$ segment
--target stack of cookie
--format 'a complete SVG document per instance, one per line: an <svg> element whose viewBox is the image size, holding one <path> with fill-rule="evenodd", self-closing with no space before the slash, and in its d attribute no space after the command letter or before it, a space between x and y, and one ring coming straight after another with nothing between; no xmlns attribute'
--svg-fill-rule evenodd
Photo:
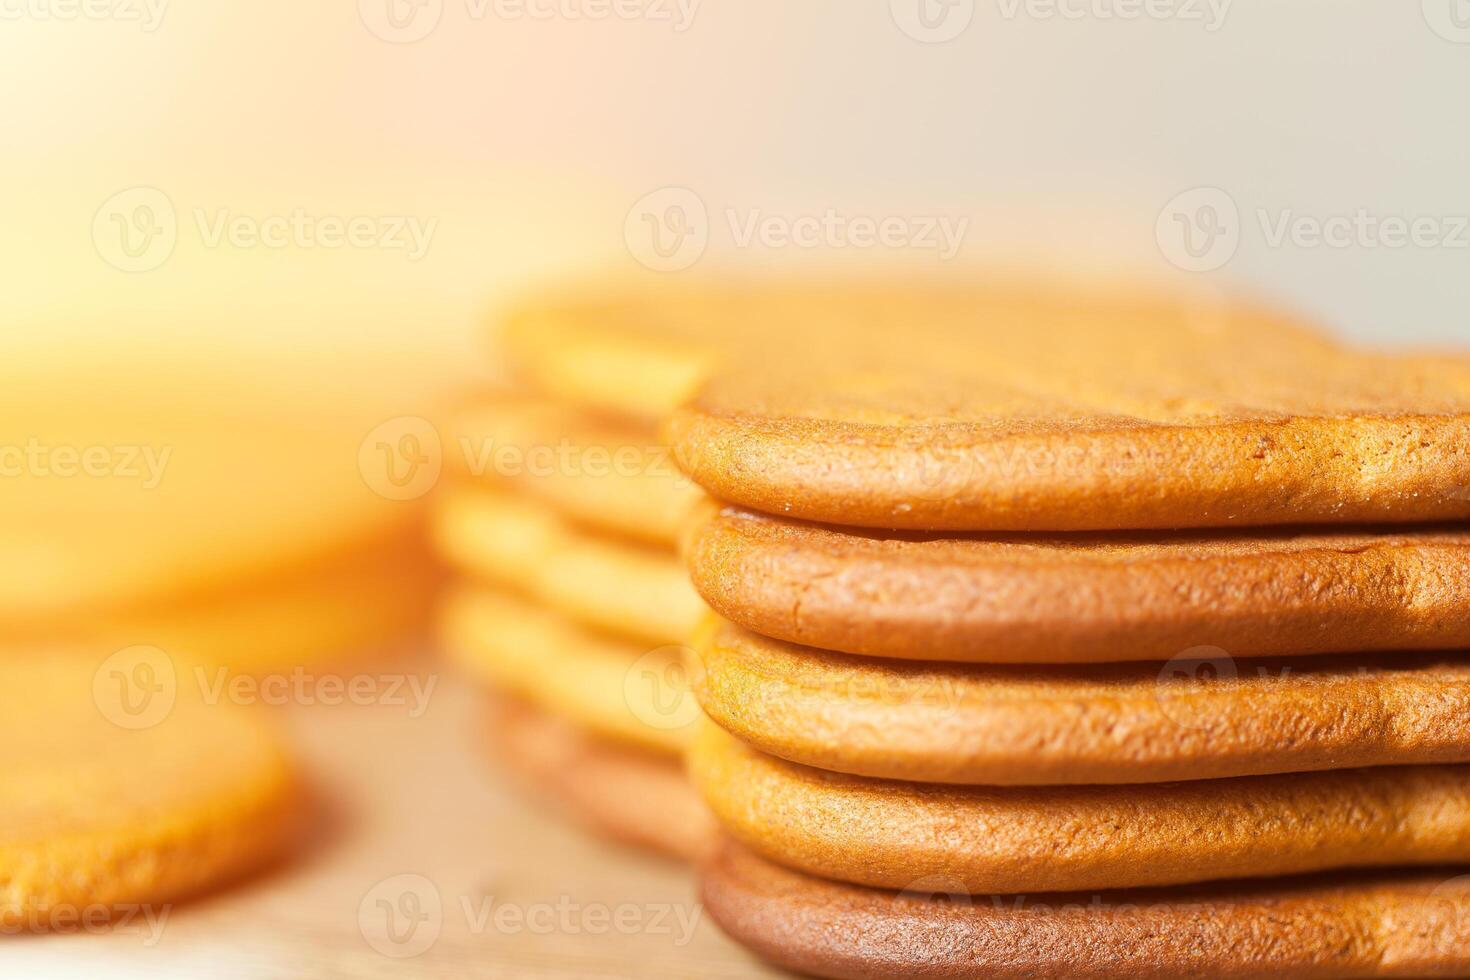
<svg viewBox="0 0 1470 980"><path fill-rule="evenodd" d="M570 389L612 391L629 384L650 408L689 399L667 429L684 470L725 505L697 517L684 545L696 586L726 622L700 638L696 691L710 718L689 753L691 775L731 840L705 868L705 902L727 931L773 962L820 976L1381 976L1470 973L1470 895L1454 866L1470 854L1470 664L1445 650L1470 648L1470 532L1437 522L1470 518L1470 367L1463 358L1373 354L1348 348L1267 309L1216 299L1016 285L847 285L687 290L563 310L526 343L543 376Z"/></svg>
<svg viewBox="0 0 1470 980"><path fill-rule="evenodd" d="M705 640L698 694L712 721L689 755L693 778L733 841L704 877L708 908L730 933L776 963L819 975L1369 976L1470 973L1470 881L1441 866L1470 861L1470 662L1441 650L1470 648L1470 531L1413 523L1470 517L1470 363L1354 351L1257 309L1162 302L1079 303L1054 295L997 309L983 300L963 303L939 324L914 323L878 349L785 373L737 369L716 375L671 426L678 453L694 479L731 506L709 516L689 535L688 558L698 590L728 622Z"/></svg>
<svg viewBox="0 0 1470 980"><path fill-rule="evenodd" d="M678 471L636 405L555 398L524 369L525 389L479 399L458 412L452 437L453 477L437 498L433 522L435 546L463 578L445 599L439 621L444 646L458 663L486 686L492 703L487 735L499 759L584 823L611 838L687 859L703 852L712 838L709 816L684 780L679 761L696 719L683 664L688 641L707 610L692 590L675 552L676 531L701 495Z"/></svg>

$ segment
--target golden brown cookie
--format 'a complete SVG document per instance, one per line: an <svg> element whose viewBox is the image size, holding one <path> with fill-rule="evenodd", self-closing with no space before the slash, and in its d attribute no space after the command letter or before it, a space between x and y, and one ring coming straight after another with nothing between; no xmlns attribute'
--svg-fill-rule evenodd
<svg viewBox="0 0 1470 980"><path fill-rule="evenodd" d="M892 779L963 784L1034 785L1142 783L1370 766L1470 762L1470 658L1452 653L1240 661L1208 652L1164 664L1013 667L914 663L842 655L783 643L726 624L701 634L695 648L703 667L693 673L696 694L706 714L740 739L770 755L832 771Z"/></svg>
<svg viewBox="0 0 1470 980"><path fill-rule="evenodd" d="M834 774L776 759L752 750L712 724L706 724L691 745L688 761L694 783L728 834L768 858L809 873L875 887L904 888L922 877L944 877L970 892L1014 892L1139 887L1355 867L1470 862L1470 766L1393 767L1129 786L960 788Z"/></svg>
<svg viewBox="0 0 1470 980"><path fill-rule="evenodd" d="M601 836L684 860L696 860L710 851L717 837L712 817L689 784L681 765L664 754L641 751L601 740L567 722L516 698L495 697L487 727L488 746L499 761Z"/></svg>
<svg viewBox="0 0 1470 980"><path fill-rule="evenodd" d="M450 487L435 500L433 529L436 548L455 565L483 580L523 593L589 626L649 643L683 643L708 612L691 587L682 564L671 553L574 529L549 508L533 500L481 487Z"/></svg>
<svg viewBox="0 0 1470 980"><path fill-rule="evenodd" d="M1207 309L1165 298L1107 299L1057 293L998 310L987 298L954 297L948 309L920 321L896 314L882 340L855 339L814 363L784 356L774 365L721 369L674 418L667 432L687 473L718 498L762 511L831 523L884 528L1039 531L1463 519L1470 510L1470 361L1367 352L1341 345L1265 312L1241 306Z"/></svg>
<svg viewBox="0 0 1470 980"><path fill-rule="evenodd" d="M557 398L657 419L688 400L668 431L685 470L716 496L754 509L838 524L915 529L1080 530L1457 519L1470 515L1470 360L1372 353L1335 342L1284 314L1219 295L998 276L966 281L695 282L530 305L508 319L500 336L508 358L532 385Z"/></svg>
<svg viewBox="0 0 1470 980"><path fill-rule="evenodd" d="M463 587L444 598L440 616L440 633L444 646L456 663L477 677L602 736L647 749L671 754L681 752L691 735L699 711L689 690L683 647L671 645L649 647L584 629L537 605L480 587Z"/></svg>
<svg viewBox="0 0 1470 980"><path fill-rule="evenodd" d="M486 397L460 410L452 420L450 457L463 477L514 488L547 504L568 519L586 527L664 547L675 546L684 520L705 495L678 470L668 447L659 441L655 426L640 425L529 394L503 393Z"/></svg>
<svg viewBox="0 0 1470 980"><path fill-rule="evenodd" d="M260 713L226 703L210 704L187 675L185 665L156 650L124 650L106 660L55 656L0 662L0 738L7 754L0 786L0 928L34 930L74 927L83 915L107 919L144 905L154 908L219 885L259 867L281 854L292 835L298 797L283 748Z"/></svg>
<svg viewBox="0 0 1470 980"><path fill-rule="evenodd" d="M1096 534L1040 536L863 532L774 518L734 508L708 508L692 523L684 545L693 583L720 614L758 633L819 648L884 657L1002 663L1066 663L1166 660L1194 647L1216 645L1236 657L1384 650L1470 648L1470 617L1458 614L1470 592L1470 532L1454 526L1391 530Z"/></svg>
<svg viewBox="0 0 1470 980"><path fill-rule="evenodd" d="M824 880L774 865L737 846L727 845L703 868L703 905L724 931L768 961L801 974L844 980L872 980L900 976L933 980L1075 978L1090 980L1172 980L1181 976L1245 980L1339 980L1343 978L1458 976L1470 975L1470 882L1460 870L1319 875L1270 881L1149 890L1050 895L969 896L940 881L916 882L909 892L882 891Z"/></svg>
<svg viewBox="0 0 1470 980"><path fill-rule="evenodd" d="M270 578L242 582L184 599L33 623L13 629L0 642L0 657L24 657L40 649L113 650L142 643L201 663L247 673L265 674L297 668L328 668L364 654L378 654L425 624L437 578L422 545L401 535L352 548Z"/></svg>

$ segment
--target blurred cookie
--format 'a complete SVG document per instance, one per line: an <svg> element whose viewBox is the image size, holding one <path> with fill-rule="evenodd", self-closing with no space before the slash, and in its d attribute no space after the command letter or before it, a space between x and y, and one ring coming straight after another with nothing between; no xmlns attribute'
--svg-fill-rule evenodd
<svg viewBox="0 0 1470 980"><path fill-rule="evenodd" d="M125 650L105 661L56 656L0 661L0 738L7 754L0 796L0 925L7 929L43 930L75 925L83 915L108 918L141 906L156 907L219 885L258 868L283 852L293 832L297 794L285 753L261 713L226 703L209 704L180 663L154 649Z"/></svg>
<svg viewBox="0 0 1470 980"><path fill-rule="evenodd" d="M437 474L437 446L422 446L414 426L426 420L387 419L371 397L324 379L291 379L208 366L110 364L91 373L71 368L35 372L0 390L0 416L8 420L0 444L0 616L5 627L28 628L76 614L96 615L215 593L242 580L263 581L363 542L399 540L419 518L418 508L387 480Z"/></svg>
<svg viewBox="0 0 1470 980"><path fill-rule="evenodd" d="M710 851L717 836L709 811L693 791L679 762L664 754L641 751L598 739L572 724L515 698L493 697L486 739L497 760L558 804L572 816L602 836L683 860L696 860Z"/></svg>
<svg viewBox="0 0 1470 980"><path fill-rule="evenodd" d="M514 489L547 504L563 516L587 528L664 547L674 546L687 515L705 497L702 491L678 471L668 447L659 441L656 429L529 394L500 393L463 408L453 416L451 456L461 476Z"/></svg>
<svg viewBox="0 0 1470 980"><path fill-rule="evenodd" d="M780 519L732 508L707 508L691 524L684 546L693 582L706 601L724 616L759 633L820 648L885 657L1001 663L1064 663L1166 660L1194 647L1213 645L1240 657L1409 649L1428 650L1470 647L1470 617L1457 614L1470 590L1470 532L1454 527L1336 531L1318 530L1060 535L1048 536L874 533Z"/></svg>
<svg viewBox="0 0 1470 980"><path fill-rule="evenodd" d="M727 845L702 869L702 904L727 934L770 962L803 975L854 980L901 976L948 980L1062 977L1096 980L1168 980L1184 976L1220 978L1354 978L1470 975L1470 883L1460 870L1319 875L1261 882L1102 893L972 896L939 879L914 881L906 892L883 891L820 879L774 865L735 845Z"/></svg>
<svg viewBox="0 0 1470 980"><path fill-rule="evenodd" d="M970 892L997 893L1139 887L1355 867L1470 862L1470 766L1390 767L1130 786L958 787L887 781L825 772L757 753L711 723L702 726L689 751L689 771L696 786L728 834L768 858L809 873L875 887L904 888L921 877L943 877Z"/></svg>
<svg viewBox="0 0 1470 980"><path fill-rule="evenodd" d="M76 615L12 630L0 644L0 657L23 657L41 649L113 650L140 644L151 645L201 664L239 672L265 674L297 668L330 669L354 655L381 653L425 624L437 578L420 543L402 535L337 554L268 579L242 582L182 601L147 604L141 607Z"/></svg>
<svg viewBox="0 0 1470 980"><path fill-rule="evenodd" d="M1218 650L1162 664L1115 664L1080 666L983 666L895 661L843 655L786 644L725 624L701 634L695 648L703 668L693 673L696 693L706 714L745 742L770 755L828 770L875 777L961 784L1037 785L1142 783L1383 765L1470 762L1470 657L1452 654L1393 654L1236 662Z"/></svg>
<svg viewBox="0 0 1470 980"><path fill-rule="evenodd" d="M699 711L688 688L688 677L684 662L685 648L675 645L649 647L583 629L532 603L482 588L464 587L444 598L440 619L441 638L452 659L471 674L603 737L670 754L681 752L690 737Z"/></svg>
<svg viewBox="0 0 1470 980"><path fill-rule="evenodd" d="M439 495L435 502L433 533L437 549L455 565L481 579L527 595L583 624L650 643L684 643L708 611L690 586L684 568L672 554L633 543L602 537L570 527L543 503L480 487L454 487Z"/></svg>

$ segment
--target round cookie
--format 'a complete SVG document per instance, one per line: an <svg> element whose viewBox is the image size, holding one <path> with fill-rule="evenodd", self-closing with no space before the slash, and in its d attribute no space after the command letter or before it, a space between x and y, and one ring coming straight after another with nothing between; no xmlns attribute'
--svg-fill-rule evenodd
<svg viewBox="0 0 1470 980"><path fill-rule="evenodd" d="M685 643L708 611L690 586L682 564L671 554L574 530L541 503L479 487L454 487L441 494L434 504L433 535L437 549L456 566L494 584L522 592L584 624L648 643Z"/></svg>
<svg viewBox="0 0 1470 980"><path fill-rule="evenodd" d="M24 656L37 649L113 650L140 644L154 646L204 665L248 673L264 674L296 668L330 667L355 654L380 650L425 623L437 579L419 543L398 535L293 569L277 578L247 582L177 602L161 603L36 624L12 632L0 644L0 658Z"/></svg>
<svg viewBox="0 0 1470 980"><path fill-rule="evenodd" d="M908 888L918 879L943 878L974 894L1140 887L1354 867L1470 862L1470 766L1395 767L1130 786L987 788L893 782L825 772L759 754L712 724L705 724L691 745L687 763L693 782L729 835L771 860L824 877L877 887Z"/></svg>
<svg viewBox="0 0 1470 980"><path fill-rule="evenodd" d="M1470 435L1470 359L1371 353L1336 343L1291 316L1209 292L997 275L979 280L692 282L545 302L524 308L506 320L500 338L509 361L533 386L554 397L656 421L675 411L667 432L685 471L718 498L764 511L830 523L884 528L1033 531L1462 519L1470 515L1463 450Z"/></svg>
<svg viewBox="0 0 1470 980"><path fill-rule="evenodd" d="M649 648L583 629L536 605L482 588L462 588L445 597L440 617L441 639L453 660L472 674L602 737L670 755L681 752L692 734L698 709L689 690L683 647L671 645Z"/></svg>
<svg viewBox="0 0 1470 980"><path fill-rule="evenodd" d="M1470 889L1457 871L1321 875L1263 882L1085 894L976 897L949 891L943 881L920 884L908 893L895 893L824 880L774 865L735 845L726 845L702 868L702 904L726 933L771 963L800 974L842 980L874 980L896 976L946 980L1064 977L1091 980L1166 980L1186 976L1242 980L1459 976L1470 972Z"/></svg>
<svg viewBox="0 0 1470 980"><path fill-rule="evenodd" d="M1236 662L1222 655L1158 664L1014 667L922 663L847 656L767 639L727 623L699 635L695 648L703 668L693 673L695 691L707 716L765 754L827 770L874 777L955 784L1040 785L1143 783L1372 766L1470 762L1470 728L1465 723L1465 705L1470 703L1470 660L1451 654L1387 655Z"/></svg>
<svg viewBox="0 0 1470 980"><path fill-rule="evenodd" d="M593 737L571 724L515 698L490 698L495 703L487 729L488 746L498 760L599 835L681 860L694 861L709 852L717 836L712 818L688 782L681 765L665 755L631 749Z"/></svg>
<svg viewBox="0 0 1470 980"><path fill-rule="evenodd" d="M684 546L692 580L704 599L719 613L757 633L824 649L882 657L998 663L1069 663L1165 660L1205 644L1241 657L1389 650L1438 650L1470 647L1470 618L1457 613L1470 591L1470 532L1454 527L1389 530L1097 534L1037 536L879 533L834 528L711 506L692 522Z"/></svg>
<svg viewBox="0 0 1470 980"><path fill-rule="evenodd" d="M0 445L0 620L8 629L55 621L84 611L88 615L212 593L237 581L275 576L322 555L407 532L419 515L413 503L388 498L374 482L372 431L389 415L387 398L326 378L303 379L205 364L170 363L150 366L128 363L38 368L0 386L0 416L12 422ZM375 441L394 443L392 432Z"/></svg>
<svg viewBox="0 0 1470 980"><path fill-rule="evenodd" d="M95 916L173 901L219 885L259 867L281 854L292 837L297 798L286 755L261 713L224 703L208 704L177 663L156 650L125 651L108 660L57 656L0 662L0 736L7 749L0 792L0 928L44 931L84 914Z"/></svg>
<svg viewBox="0 0 1470 980"><path fill-rule="evenodd" d="M635 424L528 394L503 393L462 408L453 418L453 451L450 457L463 477L509 486L537 499L580 526L662 547L674 547L688 514L705 498L703 492L678 471L669 448L661 443L653 426Z"/></svg>
<svg viewBox="0 0 1470 980"><path fill-rule="evenodd" d="M810 363L784 358L774 367L733 365L715 373L665 429L685 472L719 499L767 512L830 523L880 528L1023 531L1456 520L1470 516L1464 455L1470 436L1470 360L1372 353L1341 345L1270 312L1239 305L1203 306L1171 296L1102 297L1058 292L999 309L986 297L962 297L932 319L894 319L884 339L835 345L830 356Z"/></svg>

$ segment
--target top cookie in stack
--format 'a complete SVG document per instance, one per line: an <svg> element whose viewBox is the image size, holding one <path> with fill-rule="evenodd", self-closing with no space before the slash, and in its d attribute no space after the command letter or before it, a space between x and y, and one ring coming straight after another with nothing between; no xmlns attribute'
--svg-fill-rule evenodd
<svg viewBox="0 0 1470 980"><path fill-rule="evenodd" d="M725 505L694 523L685 546L696 587L729 622L705 638L698 696L713 721L690 753L692 777L738 847L709 867L705 895L721 924L768 957L802 971L845 977L921 967L936 977L1001 969L1053 976L1086 957L1094 975L1267 972L1367 976L1470 968L1470 937L1426 925L1436 939L1407 950L1375 926L1351 945L1356 955L1274 910L1296 901L1315 922L1386 903L1421 925L1444 893L1398 872L1357 872L1325 886L1291 877L1333 869L1470 862L1470 725L1470 674L1461 656L1434 651L1470 646L1461 608L1470 587L1470 534L1424 523L1470 515L1470 364L1464 358L1377 354L1346 347L1274 311L1233 301L1033 284L692 288L568 308L511 334L547 383L581 387L651 415L681 401L668 428L682 467ZM1107 905L1134 901L1133 888L1164 886L1149 902L1203 901L1168 889L1240 877L1271 878L1272 896L1220 885L1203 921L1260 936L1258 945L1155 941L1159 924L1093 911L1028 931L1021 903L923 903L914 892L972 895L1110 889ZM890 900L851 886L904 891Z"/></svg>

